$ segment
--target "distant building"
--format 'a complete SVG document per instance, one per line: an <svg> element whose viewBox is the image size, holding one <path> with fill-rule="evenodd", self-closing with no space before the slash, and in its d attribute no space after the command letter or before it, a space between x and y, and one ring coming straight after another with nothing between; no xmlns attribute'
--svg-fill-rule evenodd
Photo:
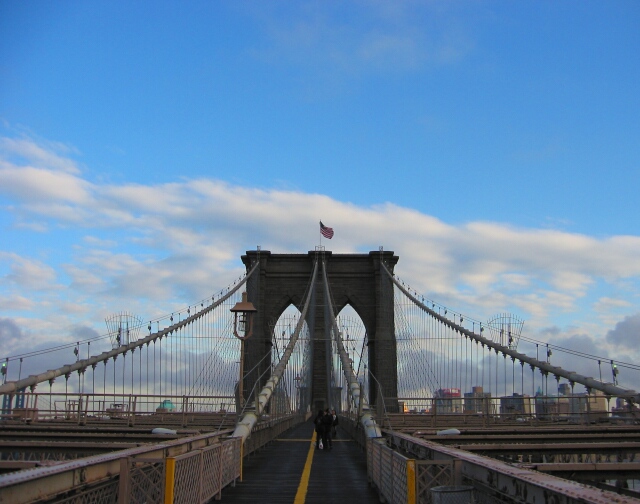
<svg viewBox="0 0 640 504"><path fill-rule="evenodd" d="M460 388L446 388L442 389L439 389L435 392L434 397L435 408L438 413L462 413L463 411L461 393Z"/></svg>
<svg viewBox="0 0 640 504"><path fill-rule="evenodd" d="M491 392L483 392L483 387L479 386L472 387L472 392L468 392L464 394L464 413L488 414L491 409Z"/></svg>
<svg viewBox="0 0 640 504"><path fill-rule="evenodd" d="M541 420L556 420L562 417L568 417L570 413L570 406L569 397L565 396L556 397L554 396L550 396L536 395L535 400L535 413L537 418Z"/></svg>
<svg viewBox="0 0 640 504"><path fill-rule="evenodd" d="M531 416L533 411L533 399L528 395L522 395L515 393L511 396L505 396L500 398L500 416L517 418L518 417Z"/></svg>
<svg viewBox="0 0 640 504"><path fill-rule="evenodd" d="M543 396L540 392L536 394L535 401L535 409L537 418L544 420L548 420L569 419L575 422L589 422L608 417L608 409L606 397L599 391L590 394L584 393L572 393L571 385L564 383L558 387L558 397Z"/></svg>
<svg viewBox="0 0 640 504"><path fill-rule="evenodd" d="M640 418L640 406L627 402L624 398L617 398L615 407L613 407L611 412L614 417L631 418Z"/></svg>
<svg viewBox="0 0 640 504"><path fill-rule="evenodd" d="M570 395L570 413L577 421L594 421L599 419L608 417L608 404L606 396L601 391L590 394L583 393Z"/></svg>
<svg viewBox="0 0 640 504"><path fill-rule="evenodd" d="M567 396L572 394L572 389L569 383L563 383L558 386L558 394Z"/></svg>

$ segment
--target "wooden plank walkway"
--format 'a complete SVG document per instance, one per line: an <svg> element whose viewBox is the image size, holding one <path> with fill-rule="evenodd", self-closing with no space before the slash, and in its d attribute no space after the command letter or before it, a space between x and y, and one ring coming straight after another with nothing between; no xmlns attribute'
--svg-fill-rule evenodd
<svg viewBox="0 0 640 504"><path fill-rule="evenodd" d="M338 436L334 441L332 450L315 450L315 436L313 422L309 420L285 433L257 453L253 454L244 460L243 481L222 491L222 503L286 503L307 504L354 503L371 504L380 502L378 494L368 483L367 478L365 453L355 441L350 438L338 426ZM308 459L311 464L306 495L302 491L305 485L305 465Z"/></svg>

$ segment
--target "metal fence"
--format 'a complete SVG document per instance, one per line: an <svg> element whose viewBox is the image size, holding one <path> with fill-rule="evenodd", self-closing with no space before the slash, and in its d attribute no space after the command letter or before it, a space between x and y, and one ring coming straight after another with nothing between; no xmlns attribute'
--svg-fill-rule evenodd
<svg viewBox="0 0 640 504"><path fill-rule="evenodd" d="M118 501L119 487L118 479L114 479L93 486L85 491L64 497L51 499L46 501L47 503L66 504L83 504L87 503L104 504L111 504ZM161 502L159 501L147 501L150 502Z"/></svg>
<svg viewBox="0 0 640 504"><path fill-rule="evenodd" d="M161 443L62 463L58 465L21 471L0 477L0 502L16 504L37 502L79 504L110 504L114 502L128 504L169 502L180 503L203 503L220 496L224 487L235 482L241 476L241 439L212 434L208 434Z"/></svg>
<svg viewBox="0 0 640 504"><path fill-rule="evenodd" d="M240 477L240 452L241 438L233 438L224 441L220 444L189 452L179 456L165 459L165 501L181 504L206 503L215 497L220 498L222 489Z"/></svg>
<svg viewBox="0 0 640 504"><path fill-rule="evenodd" d="M165 467L165 463L164 459L143 459L139 458L134 461L131 459L127 459L128 479L129 489L128 493L131 504L144 503L146 502L151 503L162 502L164 495ZM126 484L123 480L121 484Z"/></svg>
<svg viewBox="0 0 640 504"><path fill-rule="evenodd" d="M367 468L369 481L377 488L380 495L391 504L429 504L433 503L431 491L434 487L451 486L460 483L460 461L452 460L416 460L405 456L386 445L385 438L368 438L367 443Z"/></svg>
<svg viewBox="0 0 640 504"><path fill-rule="evenodd" d="M374 449L394 449L415 459L416 475L416 500L407 499L407 502L432 502L429 495L435 486L458 486L465 485L473 487L473 501L480 504L513 503L561 502L568 504L582 504L639 503L638 499L561 478L476 454L451 446L446 446L397 432L385 431L387 447L378 440L369 445ZM379 471L391 471L390 467L380 467ZM411 478L408 479L407 489L412 489ZM412 460L406 458L408 467Z"/></svg>
<svg viewBox="0 0 640 504"><path fill-rule="evenodd" d="M31 392L26 391L13 395L0 395L2 406L0 410L0 421L26 423L60 423L97 426L118 423L129 426L146 426L150 424L159 423L188 427L213 426L223 428L234 426L236 421L235 400L233 396L181 396L161 395L93 393Z"/></svg>
<svg viewBox="0 0 640 504"><path fill-rule="evenodd" d="M259 422L243 447L241 438L230 438L231 430L166 441L152 445L127 449L64 461L52 466L35 468L0 476L0 503L22 504L37 502L62 502L72 504L150 503L163 502L186 503L202 503L221 497L221 490L241 477L242 457L257 450L294 425L305 419L300 414L265 419Z"/></svg>
<svg viewBox="0 0 640 504"><path fill-rule="evenodd" d="M541 395L533 396L516 394L512 396L491 397L489 393L465 393L464 397L384 398L387 403L398 404L400 414L391 413L380 419L381 426L395 428L404 424L418 424L435 428L446 426L453 422L462 425L485 427L497 425L544 425L555 422L570 422L576 424L589 424L597 422L634 423L640 418L640 409L622 399L608 396L596 391L588 394Z"/></svg>

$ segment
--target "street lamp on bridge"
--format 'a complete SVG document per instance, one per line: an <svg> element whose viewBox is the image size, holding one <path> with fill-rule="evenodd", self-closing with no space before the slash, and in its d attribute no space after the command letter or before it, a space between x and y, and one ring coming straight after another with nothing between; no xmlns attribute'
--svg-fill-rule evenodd
<svg viewBox="0 0 640 504"><path fill-rule="evenodd" d="M238 414L244 403L243 390L243 385L245 341L252 335L253 329L253 316L257 310L252 303L247 300L247 293L243 292L241 301L237 303L230 311L234 314L233 335L241 341L240 364L238 390L239 401L238 402Z"/></svg>

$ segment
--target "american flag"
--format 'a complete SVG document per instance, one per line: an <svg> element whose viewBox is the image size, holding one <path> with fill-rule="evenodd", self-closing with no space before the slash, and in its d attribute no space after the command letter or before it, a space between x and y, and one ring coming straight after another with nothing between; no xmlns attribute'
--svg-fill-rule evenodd
<svg viewBox="0 0 640 504"><path fill-rule="evenodd" d="M322 235L323 236L328 239L332 238L334 234L333 228L325 226L320 220L320 231Z"/></svg>

